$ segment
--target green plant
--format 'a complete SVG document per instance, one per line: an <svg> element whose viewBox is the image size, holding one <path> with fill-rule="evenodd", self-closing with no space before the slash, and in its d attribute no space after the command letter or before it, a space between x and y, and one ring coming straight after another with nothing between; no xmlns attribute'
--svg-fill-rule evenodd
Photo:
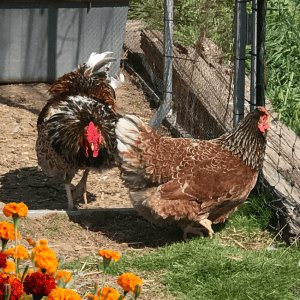
<svg viewBox="0 0 300 300"><path fill-rule="evenodd" d="M209 1L208 9L206 9L206 2L198 0L174 0L174 41L186 46L195 46L201 34L204 29L206 37L210 39L214 42L223 50L226 61L234 59L233 46L232 31L234 11L234 1L222 1L222 3L216 0ZM145 25L145 28L154 29L163 32L164 24L164 0L150 0L146 1L136 0L132 0L130 3L129 18L143 21Z"/></svg>
<svg viewBox="0 0 300 300"><path fill-rule="evenodd" d="M286 124L299 134L300 132L300 94L299 83L300 79L299 75L300 59L299 48L300 50L300 14L299 9L300 1L282 0L273 0L268 2L268 9L266 19L267 28L266 31L266 42L267 52L266 50L268 73L268 85L266 93L278 113L278 119Z"/></svg>

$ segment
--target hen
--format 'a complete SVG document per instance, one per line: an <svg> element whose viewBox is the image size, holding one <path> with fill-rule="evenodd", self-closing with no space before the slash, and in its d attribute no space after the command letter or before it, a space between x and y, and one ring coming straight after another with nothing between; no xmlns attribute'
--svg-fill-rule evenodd
<svg viewBox="0 0 300 300"><path fill-rule="evenodd" d="M38 136L36 144L36 149L39 167L65 185L68 201L68 209L74 209L73 199L82 194L85 202L87 204L86 189L87 178L90 169L101 171L114 165L114 157L117 147L115 132L115 126L118 118L115 111L115 93L108 76L109 68L107 64L116 59L105 56L110 52L100 54L92 53L87 63L79 66L76 70L68 73L57 79L48 91L51 97L41 112L37 122ZM73 178L79 169L84 169L83 177L75 188L72 193L70 185Z"/></svg>
<svg viewBox="0 0 300 300"><path fill-rule="evenodd" d="M130 190L130 197L132 204L139 214L154 223L177 222L183 229L184 237L189 233L202 234L202 230L206 228L211 238L213 233L212 224L223 222L245 201L256 182L259 170L262 168L266 146L266 132L269 127L269 114L264 107L259 107L249 114L231 131L214 140L201 140L182 138L167 138L159 137L156 132L134 115L127 115L119 120L116 127L116 131L122 177L125 183ZM193 227L197 224L201 224L205 228Z"/></svg>

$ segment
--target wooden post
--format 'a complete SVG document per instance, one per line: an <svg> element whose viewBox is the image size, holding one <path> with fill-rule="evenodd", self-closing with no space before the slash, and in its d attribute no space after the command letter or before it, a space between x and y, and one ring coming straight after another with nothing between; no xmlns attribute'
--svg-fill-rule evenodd
<svg viewBox="0 0 300 300"><path fill-rule="evenodd" d="M162 103L156 113L150 121L149 125L156 131L172 107L172 96L173 88L172 90L173 65L172 67L173 60L172 55L173 57L173 0L165 0L164 3L164 79L163 77L164 84L163 99Z"/></svg>

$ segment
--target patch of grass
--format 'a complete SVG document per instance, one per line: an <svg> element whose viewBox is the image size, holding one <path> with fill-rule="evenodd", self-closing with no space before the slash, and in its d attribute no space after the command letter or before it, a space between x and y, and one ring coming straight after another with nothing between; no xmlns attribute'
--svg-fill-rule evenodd
<svg viewBox="0 0 300 300"><path fill-rule="evenodd" d="M278 299L295 300L295 296L299 293L300 271L299 263L300 255L298 249L294 248L280 247L274 250L245 251L226 246L220 245L218 239L196 238L185 242L177 243L160 249L143 257L134 257L134 252L130 252L124 255L118 263L111 264L108 273L115 275L119 275L124 272L133 272L145 280L151 282L151 287L165 286L177 299L232 299L236 300L253 299ZM64 268L73 267L77 264L66 264ZM77 262L78 269L83 265Z"/></svg>
<svg viewBox="0 0 300 300"><path fill-rule="evenodd" d="M60 229L60 223L69 220L68 216L64 215L59 215L57 219L55 220L47 227L46 228L43 233L48 236L51 237L55 236Z"/></svg>
<svg viewBox="0 0 300 300"><path fill-rule="evenodd" d="M273 198L269 195L261 195L258 197L253 196L247 199L245 203L235 212L232 215L226 224L226 228L234 226L237 229L244 229L248 232L255 232L267 229L269 223L272 216L272 212L268 204Z"/></svg>
<svg viewBox="0 0 300 300"><path fill-rule="evenodd" d="M262 195L258 197L252 197L236 212L232 216L228 222L222 227L217 228L217 233L213 239L205 238L196 238L161 248L150 252L146 249L141 251L131 250L127 251L118 263L113 263L109 266L108 273L115 276L120 275L125 272L131 272L139 276L149 284L151 293L155 293L157 289L166 294L171 299L181 300L186 299L222 299L239 300L250 299L295 300L300 293L300 269L299 265L300 255L298 248L288 247L279 242L274 243L274 237L266 229L272 216L267 204L269 200L268 196ZM84 261L74 262L72 266L80 270ZM89 270L98 269L98 265L90 263ZM70 268L70 263L65 267ZM267 249L271 245L275 247Z"/></svg>

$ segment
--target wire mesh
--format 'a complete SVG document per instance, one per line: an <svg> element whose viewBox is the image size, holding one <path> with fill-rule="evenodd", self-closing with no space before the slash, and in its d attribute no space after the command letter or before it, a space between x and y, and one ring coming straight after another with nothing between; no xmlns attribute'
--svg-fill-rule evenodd
<svg viewBox="0 0 300 300"><path fill-rule="evenodd" d="M233 108L234 74L233 63L225 59L225 55L221 48L212 41L211 36L212 24L219 20L212 20L211 5L215 11L217 2L205 1L204 5L201 23L203 28L199 31L197 44L190 46L186 46L175 40L173 47L173 106L168 118L172 126L179 129L183 136L191 136L198 139L214 139L233 128ZM273 200L268 204L274 210L278 218L279 229L284 227L285 239L290 242L300 235L300 139L298 135L283 124L279 124L278 117L271 104L269 99L266 99L266 107L271 113L271 126L267 137L268 141L266 155L262 174L258 178L264 191L272 192ZM144 22L136 20L127 20L126 30L123 50L127 53L127 57L138 74L142 74L149 85L159 96L164 91L163 82L164 59L163 46L163 33L158 30L149 29ZM246 74L245 79L245 89L244 102L245 116L250 110L250 79ZM234 23L232 18L229 23L231 27L227 30L231 32L230 43L234 44ZM199 27L199 22L194 25Z"/></svg>

